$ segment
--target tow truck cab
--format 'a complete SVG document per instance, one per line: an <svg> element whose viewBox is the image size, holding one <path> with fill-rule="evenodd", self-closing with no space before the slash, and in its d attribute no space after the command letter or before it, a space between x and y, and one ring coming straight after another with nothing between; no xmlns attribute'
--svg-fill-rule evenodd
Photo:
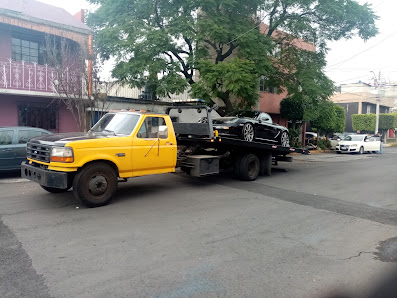
<svg viewBox="0 0 397 298"><path fill-rule="evenodd" d="M107 198L106 191L111 184L117 184L117 177L124 178L155 174L174 172L177 159L177 144L173 126L170 117L166 115L142 112L129 111L127 112L111 112L107 114L87 133L56 134L49 136L40 137L30 140L27 146L27 153L28 163L22 165L22 176L38 183L46 190L52 192L59 192L66 191L73 186L75 188L80 183L87 182L89 187L86 195L98 198L93 205L100 204ZM85 180L81 182L81 172L86 172L87 168L94 168L96 172L91 170L89 176L83 175ZM116 180L114 183L109 180Z"/></svg>

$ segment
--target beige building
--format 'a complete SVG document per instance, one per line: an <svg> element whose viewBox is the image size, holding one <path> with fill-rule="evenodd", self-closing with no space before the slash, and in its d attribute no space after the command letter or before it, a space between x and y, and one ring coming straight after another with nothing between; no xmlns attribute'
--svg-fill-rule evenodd
<svg viewBox="0 0 397 298"><path fill-rule="evenodd" d="M378 97L380 101L380 113L388 113L396 110L397 104L397 84L385 84L377 88L372 85L360 82L361 83L344 84L340 86L338 92L331 97L331 100L345 109L346 115L346 132L353 132L351 115L356 114L365 114L376 113L376 105Z"/></svg>

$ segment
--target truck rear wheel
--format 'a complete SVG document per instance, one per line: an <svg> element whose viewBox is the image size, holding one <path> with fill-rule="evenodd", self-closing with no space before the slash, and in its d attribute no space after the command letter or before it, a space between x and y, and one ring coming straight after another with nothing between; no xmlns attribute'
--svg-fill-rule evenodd
<svg viewBox="0 0 397 298"><path fill-rule="evenodd" d="M258 176L260 169L260 163L258 157L254 154L245 154L241 159L239 163L239 167L238 171L239 177L240 179L248 181L252 181L256 179Z"/></svg>
<svg viewBox="0 0 397 298"><path fill-rule="evenodd" d="M73 183L73 193L76 199L80 200L85 205L90 208L108 205L117 189L117 176L115 171L112 167L105 163L94 163L83 168L75 177Z"/></svg>

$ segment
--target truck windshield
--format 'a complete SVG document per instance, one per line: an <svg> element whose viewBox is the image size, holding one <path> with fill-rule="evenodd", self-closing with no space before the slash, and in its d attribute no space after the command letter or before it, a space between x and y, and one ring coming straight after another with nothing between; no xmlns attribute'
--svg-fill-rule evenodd
<svg viewBox="0 0 397 298"><path fill-rule="evenodd" d="M117 135L130 135L133 131L141 115L133 114L129 114L119 113L117 114L107 114L104 116L91 128L90 132L101 132L109 134L109 133Z"/></svg>

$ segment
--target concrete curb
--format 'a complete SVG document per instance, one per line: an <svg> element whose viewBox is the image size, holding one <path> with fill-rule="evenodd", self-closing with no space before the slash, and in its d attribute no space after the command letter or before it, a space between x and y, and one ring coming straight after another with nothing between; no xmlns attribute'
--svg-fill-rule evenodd
<svg viewBox="0 0 397 298"><path fill-rule="evenodd" d="M335 153L335 154L337 153L333 150L310 150L309 153L310 151L310 155L315 154L330 153ZM301 155L303 154L297 153L291 153L291 155Z"/></svg>
<svg viewBox="0 0 397 298"><path fill-rule="evenodd" d="M334 150L313 150L309 152L311 153L309 154L313 154L328 153L335 153L336 155L336 151Z"/></svg>

